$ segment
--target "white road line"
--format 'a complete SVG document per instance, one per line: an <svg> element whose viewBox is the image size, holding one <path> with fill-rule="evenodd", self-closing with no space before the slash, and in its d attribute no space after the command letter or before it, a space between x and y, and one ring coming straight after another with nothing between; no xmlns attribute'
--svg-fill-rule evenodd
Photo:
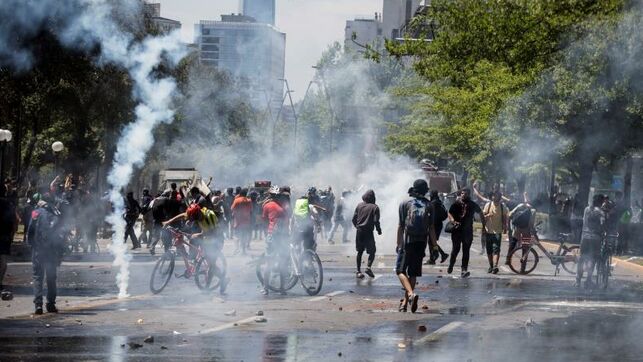
<svg viewBox="0 0 643 362"><path fill-rule="evenodd" d="M313 302L318 301L324 300L326 298L335 296L340 295L345 293L345 291L336 291L320 296L309 299L309 301Z"/></svg>
<svg viewBox="0 0 643 362"><path fill-rule="evenodd" d="M501 268L499 269L503 270L503 271L508 273L512 272L507 266L503 265L499 267Z"/></svg>
<svg viewBox="0 0 643 362"><path fill-rule="evenodd" d="M253 316L254 317L250 317L234 322L227 323L220 326L204 330L202 330L194 334L195 335L200 335L218 332L227 329L237 326L250 323L250 322L254 322L257 317Z"/></svg>
<svg viewBox="0 0 643 362"><path fill-rule="evenodd" d="M448 333L458 328L465 324L459 321L455 321L448 324L442 327L417 341L416 343L419 344L425 343L437 340L439 339Z"/></svg>

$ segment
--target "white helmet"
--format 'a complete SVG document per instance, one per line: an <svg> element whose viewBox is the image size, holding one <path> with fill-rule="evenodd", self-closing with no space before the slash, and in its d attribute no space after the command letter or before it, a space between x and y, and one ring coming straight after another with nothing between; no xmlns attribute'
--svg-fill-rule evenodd
<svg viewBox="0 0 643 362"><path fill-rule="evenodd" d="M278 195L280 193L280 189L279 186L275 185L272 185L269 190L269 194L274 195Z"/></svg>

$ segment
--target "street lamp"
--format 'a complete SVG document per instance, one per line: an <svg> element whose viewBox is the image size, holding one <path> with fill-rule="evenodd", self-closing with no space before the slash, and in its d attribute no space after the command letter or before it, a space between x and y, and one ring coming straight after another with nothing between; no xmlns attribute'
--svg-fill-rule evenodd
<svg viewBox="0 0 643 362"><path fill-rule="evenodd" d="M1 130L0 128L0 180L4 180L4 154L6 145L12 138L12 133L8 130Z"/></svg>
<svg viewBox="0 0 643 362"><path fill-rule="evenodd" d="M53 152L54 152L55 162L55 173L57 176L58 172L58 154L64 149L64 145L63 143L59 141L54 141L51 147Z"/></svg>

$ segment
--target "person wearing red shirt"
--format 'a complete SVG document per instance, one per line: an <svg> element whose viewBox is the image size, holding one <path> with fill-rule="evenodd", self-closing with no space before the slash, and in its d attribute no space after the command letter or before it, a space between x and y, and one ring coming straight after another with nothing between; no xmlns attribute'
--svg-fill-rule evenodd
<svg viewBox="0 0 643 362"><path fill-rule="evenodd" d="M247 197L248 189L246 188L241 190L239 194L235 198L231 206L233 225L237 239L237 248L234 253L237 254L241 251L245 255L250 243L251 233L252 203L251 199Z"/></svg>
<svg viewBox="0 0 643 362"><path fill-rule="evenodd" d="M266 247L266 260L272 260L277 256L282 263L287 263L286 252L286 245L283 243L287 240L288 222L287 213L280 203L280 190L278 186L271 186L269 193L269 198L264 202L262 212L262 218L267 224ZM270 269L265 267L263 279L265 281L270 280ZM264 295L268 295L268 289L264 283L260 292ZM282 287L285 280L285 275L280 272L280 281ZM284 271L284 268L279 269Z"/></svg>

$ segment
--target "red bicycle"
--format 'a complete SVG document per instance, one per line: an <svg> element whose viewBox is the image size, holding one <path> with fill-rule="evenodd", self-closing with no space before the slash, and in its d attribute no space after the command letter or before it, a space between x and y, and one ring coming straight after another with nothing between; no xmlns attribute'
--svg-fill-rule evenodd
<svg viewBox="0 0 643 362"><path fill-rule="evenodd" d="M154 294L158 294L166 287L170 280L174 271L177 254L183 258L186 270L183 274L175 274L175 278L181 278L192 279L193 276L198 288L205 291L211 291L219 287L225 274L226 266L226 261L222 253L218 250L214 250L207 255L203 245L196 245L190 242L190 235L176 228L167 226L163 229L169 232L172 238L172 245L161 257L157 262L153 270L150 281L150 289Z"/></svg>

